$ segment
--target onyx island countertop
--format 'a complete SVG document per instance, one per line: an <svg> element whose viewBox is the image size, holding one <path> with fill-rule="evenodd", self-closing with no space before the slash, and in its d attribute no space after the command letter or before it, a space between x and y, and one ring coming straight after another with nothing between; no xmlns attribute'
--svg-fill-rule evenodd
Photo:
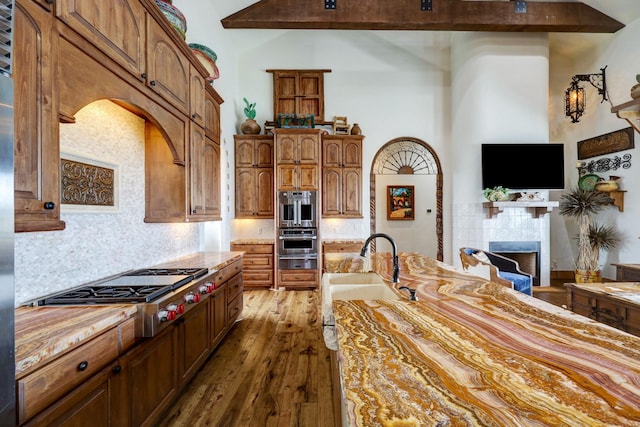
<svg viewBox="0 0 640 427"><path fill-rule="evenodd" d="M87 340L102 333L136 315L137 307L133 304L113 304L113 305L69 306L43 306L39 307L23 306L15 309L15 351L16 379L35 369L40 365L82 344ZM139 266L143 268L207 268L213 272L233 263L242 257L242 252L198 252L167 262L152 266Z"/></svg>
<svg viewBox="0 0 640 427"><path fill-rule="evenodd" d="M371 264L391 287L408 286L416 289L419 301L397 300L371 301L333 301L338 338L337 354L346 413L342 417L351 426L613 426L640 426L640 338L631 335L532 297L468 274L421 254L401 253L401 283L390 285L391 270L390 254L373 254Z"/></svg>

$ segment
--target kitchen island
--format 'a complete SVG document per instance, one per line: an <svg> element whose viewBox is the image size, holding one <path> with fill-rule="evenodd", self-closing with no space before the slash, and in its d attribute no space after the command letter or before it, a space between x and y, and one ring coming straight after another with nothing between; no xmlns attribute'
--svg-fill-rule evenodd
<svg viewBox="0 0 640 427"><path fill-rule="evenodd" d="M465 273L423 255L406 253L400 255L401 269L400 283L389 286L417 288L418 301L398 300L368 301L358 300L333 302L338 339L337 357L342 390L344 425L369 427L394 425L413 426L640 426L640 339L600 323L499 285ZM373 254L372 268L387 280L392 276L390 254Z"/></svg>

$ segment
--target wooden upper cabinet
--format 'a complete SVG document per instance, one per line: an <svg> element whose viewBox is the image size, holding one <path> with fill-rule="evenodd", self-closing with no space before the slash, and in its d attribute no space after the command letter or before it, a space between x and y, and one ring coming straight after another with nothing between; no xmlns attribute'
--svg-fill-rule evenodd
<svg viewBox="0 0 640 427"><path fill-rule="evenodd" d="M191 122L190 159L189 163L190 175L190 220L200 221L207 220L220 220L221 211L220 200L220 148L218 144L205 136L204 129Z"/></svg>
<svg viewBox="0 0 640 427"><path fill-rule="evenodd" d="M324 123L324 73L331 72L331 70L266 70L273 74L274 121L281 114L314 114L316 123Z"/></svg>
<svg viewBox="0 0 640 427"><path fill-rule="evenodd" d="M190 93L189 97L190 107L190 116L191 120L200 126L204 126L206 113L205 106L205 85L209 85L205 81L202 75L192 65L190 73L190 82L189 87Z"/></svg>
<svg viewBox="0 0 640 427"><path fill-rule="evenodd" d="M223 102L223 100L220 96L210 84L205 84L205 100L204 98L205 122L204 124L206 136L219 144L221 136L220 123L220 106Z"/></svg>
<svg viewBox="0 0 640 427"><path fill-rule="evenodd" d="M109 7L97 7L95 2L84 0L57 0L57 15L60 20L91 42L111 58L140 80L144 80L143 76L146 71L145 60L145 10L139 1L117 0L109 0Z"/></svg>
<svg viewBox="0 0 640 427"><path fill-rule="evenodd" d="M323 135L322 142L322 217L362 217L362 146L363 136L339 135Z"/></svg>
<svg viewBox="0 0 640 427"><path fill-rule="evenodd" d="M53 26L53 16L35 3L28 1L16 2L14 15L13 54L14 104L14 158L15 232L31 231L62 230L66 225L60 220L59 141L59 133L57 101L54 97L56 81L56 55L52 54Z"/></svg>
<svg viewBox="0 0 640 427"><path fill-rule="evenodd" d="M275 129L276 175L276 186L278 190L318 190L319 184L320 130L316 129L311 130L303 129Z"/></svg>
<svg viewBox="0 0 640 427"><path fill-rule="evenodd" d="M175 44L165 31L165 29L153 19L150 16L147 20L147 65L146 80L149 87L182 112L187 113L189 109L189 97L190 63L187 57Z"/></svg>
<svg viewBox="0 0 640 427"><path fill-rule="evenodd" d="M235 218L274 218L274 210L273 181L274 167L274 149L273 136L265 135L235 135Z"/></svg>

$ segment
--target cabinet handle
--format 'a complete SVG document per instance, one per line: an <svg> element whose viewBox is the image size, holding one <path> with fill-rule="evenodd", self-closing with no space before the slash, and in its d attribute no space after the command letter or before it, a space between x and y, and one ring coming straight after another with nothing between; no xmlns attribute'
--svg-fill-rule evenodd
<svg viewBox="0 0 640 427"><path fill-rule="evenodd" d="M51 202L45 202L44 205L44 209L49 210L53 210L55 207L55 203Z"/></svg>
<svg viewBox="0 0 640 427"><path fill-rule="evenodd" d="M54 4L54 1L56 0L46 0L48 4Z"/></svg>
<svg viewBox="0 0 640 427"><path fill-rule="evenodd" d="M155 80L152 80L150 83L151 86L155 86L156 84Z"/></svg>
<svg viewBox="0 0 640 427"><path fill-rule="evenodd" d="M88 362L87 361L83 361L78 365L77 369L80 371L84 371L86 370L88 366Z"/></svg>
<svg viewBox="0 0 640 427"><path fill-rule="evenodd" d="M191 115L191 118L194 119L196 118L196 114L195 113Z"/></svg>
<svg viewBox="0 0 640 427"><path fill-rule="evenodd" d="M112 368L112 373L117 374L119 374L122 370L121 364L116 366Z"/></svg>

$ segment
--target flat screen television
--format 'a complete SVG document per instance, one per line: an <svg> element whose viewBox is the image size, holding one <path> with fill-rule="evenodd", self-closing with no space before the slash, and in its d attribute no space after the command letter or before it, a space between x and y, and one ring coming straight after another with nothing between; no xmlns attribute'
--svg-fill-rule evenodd
<svg viewBox="0 0 640 427"><path fill-rule="evenodd" d="M482 144L482 183L483 189L499 186L513 190L555 190L564 189L564 144L535 143L531 144L512 144Z"/></svg>

